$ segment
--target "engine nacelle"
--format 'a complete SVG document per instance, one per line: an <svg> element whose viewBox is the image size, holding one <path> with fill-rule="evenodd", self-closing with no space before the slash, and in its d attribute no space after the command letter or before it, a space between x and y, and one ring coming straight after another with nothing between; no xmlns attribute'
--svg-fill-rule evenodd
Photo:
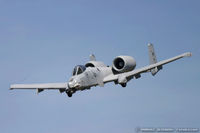
<svg viewBox="0 0 200 133"><path fill-rule="evenodd" d="M113 61L112 69L118 73L127 72L134 70L134 69L136 66L136 62L134 58L130 56L120 56L116 57Z"/></svg>

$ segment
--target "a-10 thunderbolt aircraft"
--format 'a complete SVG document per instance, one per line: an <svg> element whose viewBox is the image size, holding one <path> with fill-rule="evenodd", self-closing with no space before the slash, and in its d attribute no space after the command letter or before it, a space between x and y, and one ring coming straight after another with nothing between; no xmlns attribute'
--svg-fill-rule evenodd
<svg viewBox="0 0 200 133"><path fill-rule="evenodd" d="M14 84L10 86L10 89L36 89L38 94L39 93L46 89L59 90L62 94L62 92L66 92L69 97L71 97L73 93L74 93L79 90L83 90L90 89L91 87L99 85L99 86L103 87L105 83L112 82L112 80L115 84L119 84L123 87L126 87L127 82L134 78L136 79L140 78L142 73L149 72L154 76L157 72L163 68L162 66L166 64L184 57L188 57L191 56L191 52L187 52L171 58L158 62L157 61L153 46L152 44L148 44L149 60L150 64L144 67L137 69L135 69L136 65L136 62L134 58L130 56L123 56L123 55L116 57L113 61L113 62L112 66L108 66L104 64L104 63L100 61L96 61L95 57L94 55L90 55L90 61L88 62L84 65L76 65L73 71L72 76L69 81L70 82L60 83L56 83L34 84Z"/></svg>

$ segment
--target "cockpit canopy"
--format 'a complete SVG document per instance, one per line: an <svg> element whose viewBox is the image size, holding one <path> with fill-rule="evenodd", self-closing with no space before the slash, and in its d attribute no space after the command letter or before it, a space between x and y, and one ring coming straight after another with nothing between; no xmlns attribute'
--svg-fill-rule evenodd
<svg viewBox="0 0 200 133"><path fill-rule="evenodd" d="M74 75L78 75L82 73L86 70L86 67L83 65L79 65L75 66L75 67L72 74L74 77Z"/></svg>

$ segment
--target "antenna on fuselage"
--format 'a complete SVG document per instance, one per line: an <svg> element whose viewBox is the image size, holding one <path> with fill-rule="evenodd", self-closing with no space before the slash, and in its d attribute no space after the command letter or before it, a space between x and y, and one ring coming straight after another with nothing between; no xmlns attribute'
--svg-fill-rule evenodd
<svg viewBox="0 0 200 133"><path fill-rule="evenodd" d="M96 58L94 54L91 54L90 57L90 61L96 61Z"/></svg>

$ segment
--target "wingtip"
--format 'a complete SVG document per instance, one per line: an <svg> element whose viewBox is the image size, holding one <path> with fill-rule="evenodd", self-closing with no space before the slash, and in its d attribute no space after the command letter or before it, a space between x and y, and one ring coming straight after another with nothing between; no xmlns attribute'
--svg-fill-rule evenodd
<svg viewBox="0 0 200 133"><path fill-rule="evenodd" d="M9 87L9 90L12 90L13 89L11 84Z"/></svg>
<svg viewBox="0 0 200 133"><path fill-rule="evenodd" d="M192 55L192 53L190 52L188 52L183 55L186 57L191 57Z"/></svg>

